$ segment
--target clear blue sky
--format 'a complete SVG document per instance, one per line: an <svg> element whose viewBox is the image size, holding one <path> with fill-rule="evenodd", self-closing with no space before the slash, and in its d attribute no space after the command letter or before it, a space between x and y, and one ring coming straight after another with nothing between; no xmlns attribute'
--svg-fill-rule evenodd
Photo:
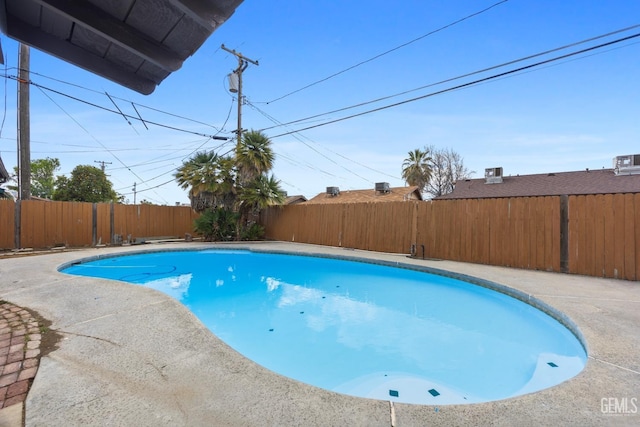
<svg viewBox="0 0 640 427"><path fill-rule="evenodd" d="M404 1L338 1L306 2L245 0L233 14L178 71L169 76L150 96L143 96L35 50L31 51L32 81L112 110L113 105L103 92L109 93L126 113L136 115L130 103L135 101L143 118L199 133L231 136L236 126L236 103L227 90L226 75L237 66L236 58L219 48L222 43L261 63L244 72L244 93L250 103L243 108L243 128L266 129L276 153L275 175L289 194L302 194L309 198L334 185L342 190L372 188L376 181L402 187L401 166L409 151L429 145L456 150L479 178L487 167L503 166L505 175L540 173L609 167L615 155L640 153L640 37L477 85L432 96L387 109L284 136L279 135L445 89L640 32L638 28L530 60L288 126L271 128L275 122L290 122L404 92L639 24L640 0L512 0L430 35L425 35L500 2L496 0ZM137 201L144 199L163 204L188 201L187 194L171 181L173 172L192 151L217 148L223 154L233 146L196 135L126 122L122 117L32 86L31 93L31 158L58 157L63 165L59 173L68 175L76 165L103 161L116 190L133 202L132 185L137 182ZM0 155L10 171L16 165L16 81L4 78L2 91L7 95L0 138ZM2 35L7 75L16 75L18 44ZM285 97L281 97L367 60L368 62ZM195 120L187 120L157 110Z"/></svg>

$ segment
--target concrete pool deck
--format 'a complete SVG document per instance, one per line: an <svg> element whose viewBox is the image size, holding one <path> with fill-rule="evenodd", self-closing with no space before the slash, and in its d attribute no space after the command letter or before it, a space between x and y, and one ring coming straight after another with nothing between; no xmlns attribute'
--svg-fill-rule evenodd
<svg viewBox="0 0 640 427"><path fill-rule="evenodd" d="M299 244L267 242L214 245L205 243L161 244L129 247L93 249L0 259L0 299L37 312L52 323L50 328L63 336L58 349L41 358L39 368L26 400L24 420L27 426L133 425L140 426L209 426L213 425L248 426L318 426L527 425L640 425L640 283L443 261L411 259L405 256ZM362 258L431 267L486 279L528 293L566 314L580 329L586 341L589 358L585 369L576 377L557 386L535 393L500 401L469 405L410 405L345 396L309 386L272 373L235 352L206 329L188 309L166 295L143 287L99 279L59 274L58 266L78 259L120 252L215 247L220 246Z"/></svg>

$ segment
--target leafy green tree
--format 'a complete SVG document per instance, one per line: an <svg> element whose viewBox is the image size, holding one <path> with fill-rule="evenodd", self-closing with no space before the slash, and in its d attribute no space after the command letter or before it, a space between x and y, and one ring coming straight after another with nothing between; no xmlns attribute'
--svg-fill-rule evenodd
<svg viewBox="0 0 640 427"><path fill-rule="evenodd" d="M71 179L61 175L56 181L56 188L53 197L54 200L67 201L73 201L97 203L102 202L118 202L122 199L114 190L112 184L107 178L106 174L99 168L88 165L80 165L75 167L71 173Z"/></svg>
<svg viewBox="0 0 640 427"><path fill-rule="evenodd" d="M44 159L38 159L32 160L30 164L31 174L30 185L31 183L31 195L33 196L51 199L54 192L56 179L55 174L60 168L60 162L58 158L50 158L48 157ZM19 171L17 165L14 168L14 175L17 176ZM16 191L19 189L15 186L9 188Z"/></svg>
<svg viewBox="0 0 640 427"><path fill-rule="evenodd" d="M54 174L60 169L60 163L59 159L46 157L45 159L36 159L31 162L31 195L51 199L54 192L55 178Z"/></svg>
<svg viewBox="0 0 640 427"><path fill-rule="evenodd" d="M408 152L408 157L404 160L402 167L402 178L406 181L408 185L419 187L420 191L424 191L426 186L431 179L432 175L431 163L432 159L429 155L429 151L423 151L419 149Z"/></svg>

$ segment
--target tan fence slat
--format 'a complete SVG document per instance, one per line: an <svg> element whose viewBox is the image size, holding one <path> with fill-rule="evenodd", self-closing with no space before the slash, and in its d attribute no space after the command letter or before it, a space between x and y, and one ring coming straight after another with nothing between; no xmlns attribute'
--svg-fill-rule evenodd
<svg viewBox="0 0 640 427"><path fill-rule="evenodd" d="M640 280L640 194L634 194L634 214L633 221L635 226L634 229L634 236L635 248L634 252L635 258L635 280Z"/></svg>
<svg viewBox="0 0 640 427"><path fill-rule="evenodd" d="M0 250L9 249L13 249L15 245L15 202L12 200L0 200Z"/></svg>
<svg viewBox="0 0 640 427"><path fill-rule="evenodd" d="M615 259L614 278L624 278L624 270L625 228L624 220L625 212L625 194L614 194L614 221L615 239L616 243L614 246Z"/></svg>
<svg viewBox="0 0 640 427"><path fill-rule="evenodd" d="M615 221L613 199L613 195L609 194L604 195L603 209L602 213L604 225L604 244L601 249L604 254L604 277L614 277L615 269L615 247L616 243L615 238Z"/></svg>
<svg viewBox="0 0 640 427"><path fill-rule="evenodd" d="M635 198L633 194L624 194L625 206L625 213L624 224L625 228L624 233L625 238L624 242L624 279L631 280L636 280L636 263L635 226L634 218L635 216Z"/></svg>
<svg viewBox="0 0 640 427"><path fill-rule="evenodd" d="M605 240L605 232L604 207L605 199L604 195L596 195L592 197L593 199L593 203L590 214L593 219L594 246L595 250L593 259L594 267L592 271L592 276L603 276L605 271L605 258L604 254Z"/></svg>

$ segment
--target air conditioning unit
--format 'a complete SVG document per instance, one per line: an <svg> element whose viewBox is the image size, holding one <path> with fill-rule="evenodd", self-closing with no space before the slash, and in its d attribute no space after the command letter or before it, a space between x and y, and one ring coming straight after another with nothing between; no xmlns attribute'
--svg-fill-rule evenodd
<svg viewBox="0 0 640 427"><path fill-rule="evenodd" d="M385 193L389 193L390 191L390 187L388 182L380 182L375 184L375 191L378 192Z"/></svg>
<svg viewBox="0 0 640 427"><path fill-rule="evenodd" d="M326 190L327 195L332 196L336 196L340 194L340 192L339 187L327 187Z"/></svg>
<svg viewBox="0 0 640 427"><path fill-rule="evenodd" d="M501 167L496 167L494 168L486 168L485 171L485 183L488 184L502 183L503 181L503 168Z"/></svg>
<svg viewBox="0 0 640 427"><path fill-rule="evenodd" d="M613 162L614 172L617 175L621 175L640 174L640 154L636 154L632 155L627 155L619 156L615 157Z"/></svg>

